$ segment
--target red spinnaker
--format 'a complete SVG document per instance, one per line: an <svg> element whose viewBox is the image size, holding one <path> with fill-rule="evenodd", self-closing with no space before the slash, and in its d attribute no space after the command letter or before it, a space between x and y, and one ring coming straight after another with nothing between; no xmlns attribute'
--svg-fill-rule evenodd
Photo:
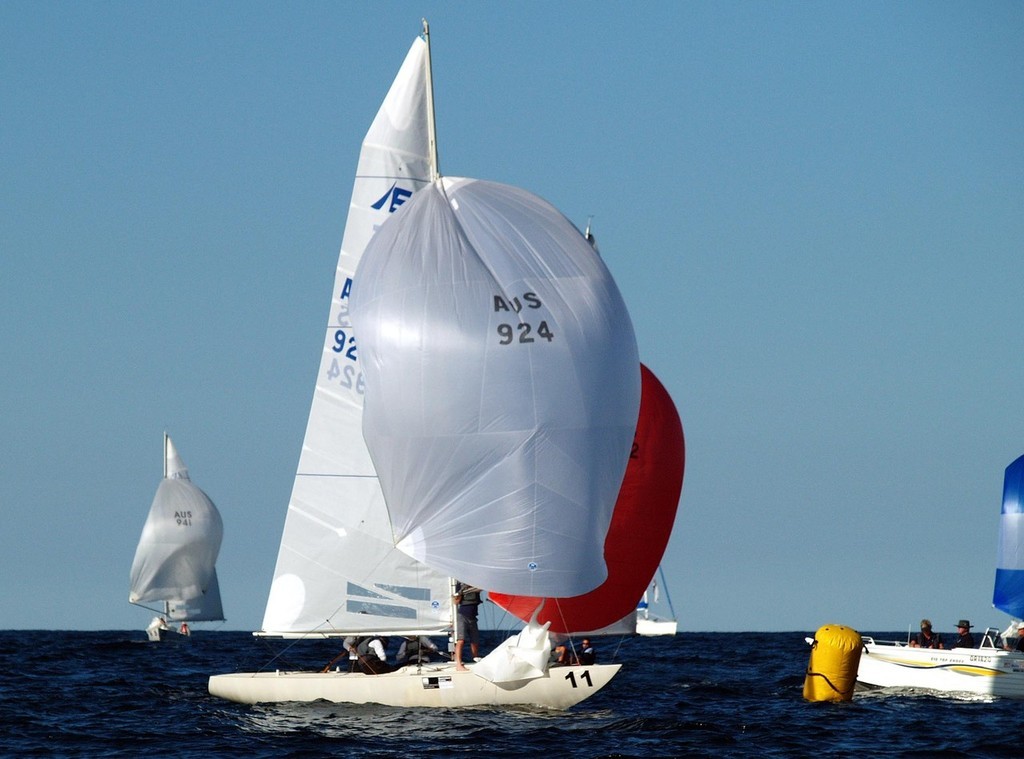
<svg viewBox="0 0 1024 759"><path fill-rule="evenodd" d="M662 559L674 522L682 486L685 457L684 437L680 418L670 395L651 371L641 363L642 388L639 418L632 451L616 503L604 548L608 577L602 585L586 594L567 598L543 598L489 593L490 600L526 622L541 602L545 602L537 620L542 623L551 621L551 632L566 633L597 630L618 621L634 611Z"/></svg>

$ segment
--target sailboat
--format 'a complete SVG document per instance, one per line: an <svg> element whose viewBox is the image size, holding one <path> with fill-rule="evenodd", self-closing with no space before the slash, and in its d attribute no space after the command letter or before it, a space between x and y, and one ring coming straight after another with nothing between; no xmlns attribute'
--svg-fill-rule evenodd
<svg viewBox="0 0 1024 759"><path fill-rule="evenodd" d="M188 471L169 436L164 433L164 471L142 531L131 569L129 602L158 612L147 628L148 640L161 641L170 633L190 635L188 623L198 621L220 621L224 619L219 586L215 565L223 535L222 519L211 499L190 480ZM163 608L151 608L150 603L161 603Z"/></svg>
<svg viewBox="0 0 1024 759"><path fill-rule="evenodd" d="M651 636L666 635L675 635L677 631L677 618L672 604L664 574L663 568L659 565L658 570L637 606L636 613L636 632L641 635Z"/></svg>
<svg viewBox="0 0 1024 759"><path fill-rule="evenodd" d="M1024 652L1007 650L1006 644L1017 644L1017 638L1003 638L996 627L985 629L979 648L930 649L911 647L899 641L878 641L866 636L857 674L857 682L866 687L908 688L1024 699ZM1015 623L1024 617L1024 456L1020 456L1005 469L993 601L994 606L1015 618ZM1018 624L1012 624L1008 630L1024 634Z"/></svg>
<svg viewBox="0 0 1024 759"><path fill-rule="evenodd" d="M452 628L454 578L494 592L564 597L586 593L602 583L607 573L601 551L627 462L640 404L640 367L631 321L611 276L585 237L552 206L526 191L492 182L440 176L435 138L428 26L425 21L362 144L339 260L318 377L260 636L291 638L447 634ZM449 663L415 663L387 673L268 670L210 676L210 694L243 703L319 700L418 707L526 704L565 709L591 696L613 679L621 664L599 664L551 671L549 627L533 614L524 629L462 672Z"/></svg>

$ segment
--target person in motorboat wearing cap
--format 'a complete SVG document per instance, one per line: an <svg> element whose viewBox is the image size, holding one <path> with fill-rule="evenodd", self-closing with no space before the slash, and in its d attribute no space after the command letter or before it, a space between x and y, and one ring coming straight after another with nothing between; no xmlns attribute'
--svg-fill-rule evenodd
<svg viewBox="0 0 1024 759"><path fill-rule="evenodd" d="M973 636L970 632L971 626L969 620L961 619L957 624L957 630L958 634L953 646L955 648L973 648L975 644Z"/></svg>
<svg viewBox="0 0 1024 759"><path fill-rule="evenodd" d="M943 644L940 637L932 631L932 625L929 619L922 619L920 625L920 632L910 640L909 646L914 647L940 649L944 648Z"/></svg>

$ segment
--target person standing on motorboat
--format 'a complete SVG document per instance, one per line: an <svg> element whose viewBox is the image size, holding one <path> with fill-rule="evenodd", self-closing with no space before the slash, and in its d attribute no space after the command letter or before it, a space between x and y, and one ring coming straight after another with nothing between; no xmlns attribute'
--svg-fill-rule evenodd
<svg viewBox="0 0 1024 759"><path fill-rule="evenodd" d="M910 647L916 647L938 649L944 648L943 644L940 637L932 631L932 624L929 619L922 619L920 625L920 631L909 643Z"/></svg>
<svg viewBox="0 0 1024 759"><path fill-rule="evenodd" d="M962 619L957 623L958 634L952 648L972 648L976 645L973 636L970 632L972 626L969 621L970 620Z"/></svg>

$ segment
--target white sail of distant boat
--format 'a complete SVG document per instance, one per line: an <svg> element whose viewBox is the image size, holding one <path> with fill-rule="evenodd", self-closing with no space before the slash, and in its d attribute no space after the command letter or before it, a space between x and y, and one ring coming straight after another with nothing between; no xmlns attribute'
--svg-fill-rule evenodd
<svg viewBox="0 0 1024 759"><path fill-rule="evenodd" d="M676 635L678 624L675 611L670 598L663 568L659 566L658 571L637 606L636 615L636 632L641 635L653 636L658 635Z"/></svg>
<svg viewBox="0 0 1024 759"><path fill-rule="evenodd" d="M433 129L428 33L425 22L363 143L335 284L321 365L261 634L292 637L435 633L452 629L451 575L484 588L521 587L567 596L595 587L603 578L601 549L630 449L639 401L640 372L631 322L610 275L582 234L551 206L522 190L483 181L439 178ZM210 693L244 703L317 700L411 706L534 704L564 709L594 694L619 671L619 664L600 664L553 673L546 668L550 649L546 624L533 623L465 672L448 663L411 665L385 674L265 671L211 676Z"/></svg>
<svg viewBox="0 0 1024 759"><path fill-rule="evenodd" d="M222 518L210 498L189 479L188 471L169 436L164 434L164 474L156 493L144 526L132 565L129 602L159 612L146 630L150 640L161 640L168 631L188 635L188 622L224 620L223 610L215 565L223 535ZM162 603L162 608L152 609L151 603Z"/></svg>

